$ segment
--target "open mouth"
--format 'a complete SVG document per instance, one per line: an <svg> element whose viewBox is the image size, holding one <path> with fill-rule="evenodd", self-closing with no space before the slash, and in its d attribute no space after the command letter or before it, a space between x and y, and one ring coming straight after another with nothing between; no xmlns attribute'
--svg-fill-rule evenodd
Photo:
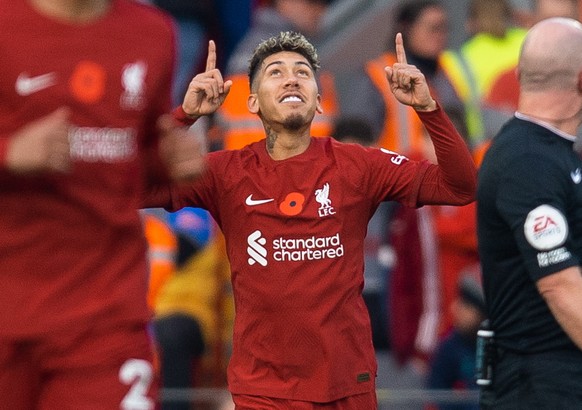
<svg viewBox="0 0 582 410"><path fill-rule="evenodd" d="M285 103L300 103L304 101L299 97L295 95L291 95L283 98L280 102Z"/></svg>

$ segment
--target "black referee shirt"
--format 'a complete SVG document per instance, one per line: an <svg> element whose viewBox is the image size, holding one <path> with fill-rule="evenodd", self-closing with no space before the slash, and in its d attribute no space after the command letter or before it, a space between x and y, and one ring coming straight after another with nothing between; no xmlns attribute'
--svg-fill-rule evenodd
<svg viewBox="0 0 582 410"><path fill-rule="evenodd" d="M571 266L578 265L582 255L582 161L573 150L573 137L557 133L550 127L545 127L524 119L512 118L492 142L480 169L477 197L479 249L483 274L483 282L489 316L499 345L517 352L532 353L553 349L577 349L554 318L535 285L536 280Z"/></svg>

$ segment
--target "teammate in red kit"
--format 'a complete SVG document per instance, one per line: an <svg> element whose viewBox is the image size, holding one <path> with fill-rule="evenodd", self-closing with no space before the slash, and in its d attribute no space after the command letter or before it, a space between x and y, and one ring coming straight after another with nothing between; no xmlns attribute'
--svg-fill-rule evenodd
<svg viewBox="0 0 582 410"><path fill-rule="evenodd" d="M152 7L126 0L0 0L0 233L0 407L15 410L40 409L153 409L156 395L151 364L152 354L146 327L149 315L146 305L146 244L138 211L144 184L153 178L163 182L165 173L178 178L194 175L202 161L184 130L175 127L171 118L161 116L169 111L174 55L174 33L169 18Z"/></svg>
<svg viewBox="0 0 582 410"><path fill-rule="evenodd" d="M213 152L207 156L207 170L197 182L156 188L146 195L146 205L176 210L186 206L202 207L209 210L224 232L231 266L236 312L232 357L228 369L229 386L237 409L376 409L375 389L376 365L368 313L362 296L365 234L368 221L381 201L396 200L413 207L429 204L461 205L473 201L476 184L476 172L468 149L445 114L431 97L423 75L416 67L407 64L401 36L397 36L398 63L386 70L392 91L401 102L415 107L435 145L439 165L412 161L394 152L310 136L310 123L320 109L320 97L314 75L319 65L316 50L301 34L286 32L265 41L258 46L251 60L249 71L251 91L248 101L248 109L261 117L267 137L240 150ZM215 70L215 50L211 45L206 72L196 76L190 85L183 109L194 118L218 108L231 87Z"/></svg>

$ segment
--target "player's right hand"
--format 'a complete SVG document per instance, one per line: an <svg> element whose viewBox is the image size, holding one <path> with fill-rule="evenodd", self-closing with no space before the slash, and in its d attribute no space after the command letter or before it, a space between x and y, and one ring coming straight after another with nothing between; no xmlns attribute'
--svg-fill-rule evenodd
<svg viewBox="0 0 582 410"><path fill-rule="evenodd" d="M205 71L196 75L189 84L182 106L185 113L194 120L201 116L214 113L220 106L223 102L228 94L232 85L232 80L224 81L219 69L216 68L216 47L214 41L210 39L209 44L207 61Z"/></svg>
<svg viewBox="0 0 582 410"><path fill-rule="evenodd" d="M17 174L27 174L47 171L60 172L67 172L71 165L70 148L68 136L70 125L69 119L70 113L68 108L62 107L49 114L26 125L10 137L5 160L5 165L8 170Z"/></svg>

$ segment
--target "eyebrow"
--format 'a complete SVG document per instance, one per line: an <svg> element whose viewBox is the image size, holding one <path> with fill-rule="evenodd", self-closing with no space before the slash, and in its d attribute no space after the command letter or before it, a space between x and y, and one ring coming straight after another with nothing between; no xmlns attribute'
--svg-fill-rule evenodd
<svg viewBox="0 0 582 410"><path fill-rule="evenodd" d="M283 63L284 62L280 60L276 60L268 64L264 67L264 71L266 71L270 66L275 65L282 65ZM313 70L311 66L311 65L304 61L296 61L294 64L294 66L300 65L304 65L308 67L312 72Z"/></svg>

